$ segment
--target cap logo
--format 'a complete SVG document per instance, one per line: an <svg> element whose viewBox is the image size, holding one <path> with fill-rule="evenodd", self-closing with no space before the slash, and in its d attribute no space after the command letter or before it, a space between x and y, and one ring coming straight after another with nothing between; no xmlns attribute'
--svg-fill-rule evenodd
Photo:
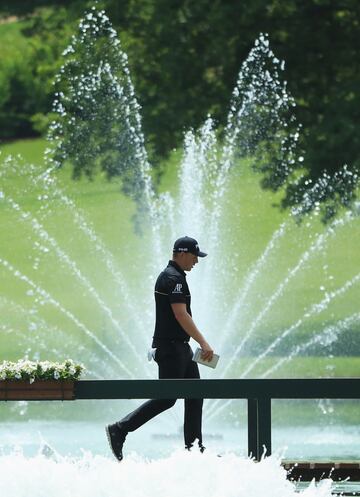
<svg viewBox="0 0 360 497"><path fill-rule="evenodd" d="M185 236L180 238L175 241L173 248L173 252L182 253L190 253L196 256L197 257L204 257L208 254L201 252L198 242L194 239L190 237Z"/></svg>

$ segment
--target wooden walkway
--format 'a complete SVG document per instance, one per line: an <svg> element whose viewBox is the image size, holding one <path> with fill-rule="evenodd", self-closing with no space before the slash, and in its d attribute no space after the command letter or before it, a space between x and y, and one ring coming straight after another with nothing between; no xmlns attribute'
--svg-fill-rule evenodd
<svg viewBox="0 0 360 497"><path fill-rule="evenodd" d="M284 460L281 465L288 471L288 478L295 481L300 479L303 481L311 481L314 477L316 481L330 477L333 481L344 480L349 478L351 482L360 482L360 461L348 461L344 462L316 461L299 462Z"/></svg>

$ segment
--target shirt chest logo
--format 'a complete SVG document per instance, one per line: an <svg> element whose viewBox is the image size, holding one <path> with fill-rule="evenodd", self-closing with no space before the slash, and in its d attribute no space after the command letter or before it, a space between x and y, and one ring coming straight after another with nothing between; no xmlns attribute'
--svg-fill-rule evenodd
<svg viewBox="0 0 360 497"><path fill-rule="evenodd" d="M182 293L182 286L184 285L180 284L176 284L176 285L173 291L172 290L173 295L175 293Z"/></svg>

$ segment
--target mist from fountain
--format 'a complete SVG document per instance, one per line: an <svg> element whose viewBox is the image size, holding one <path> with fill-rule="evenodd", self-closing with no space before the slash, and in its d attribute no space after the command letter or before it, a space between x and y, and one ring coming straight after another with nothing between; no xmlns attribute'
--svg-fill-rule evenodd
<svg viewBox="0 0 360 497"><path fill-rule="evenodd" d="M320 332L320 333L301 345L296 345L288 356L284 357L260 376L262 379L270 376L286 362L290 361L299 354L305 351L315 344L320 344L323 346L328 346L335 343L340 333L348 329L352 326L357 325L360 321L360 313L355 313L343 320L338 321L335 325L328 326Z"/></svg>

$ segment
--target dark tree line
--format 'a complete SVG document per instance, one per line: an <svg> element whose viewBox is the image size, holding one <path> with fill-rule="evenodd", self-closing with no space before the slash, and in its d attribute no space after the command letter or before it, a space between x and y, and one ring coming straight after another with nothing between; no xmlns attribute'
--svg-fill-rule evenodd
<svg viewBox="0 0 360 497"><path fill-rule="evenodd" d="M196 0L100 0L97 5L104 8L118 32L125 50L129 56L129 63L138 98L142 108L143 123L148 149L154 158L164 157L173 148L181 144L184 131L190 127L197 128L205 119L208 112L212 114L221 126L227 113L231 92L235 84L239 68L260 32L267 32L275 55L286 62L285 76L290 90L297 104L297 119L304 125L300 144L306 150L304 165L308 173L299 191L290 188L284 200L284 205L297 203L309 184L313 184L326 172L332 175L346 163L349 171L358 171L360 164L360 137L357 131L360 109L360 53L359 49L360 29L360 3L356 0ZM8 100L0 97L0 113L2 138L34 133L44 129L52 99L52 80L61 63L61 52L66 46L85 8L93 3L84 0L52 1L2 2L2 14L15 14L25 17L23 35L27 38L31 49L23 66L27 68L23 80L31 77L39 96L35 103L29 86L16 84L16 76L12 75L12 87L16 92L16 105L12 109L8 102L15 102L11 92ZM13 117L14 128L8 125L5 130L6 111ZM356 187L353 181L344 187L349 191ZM21 75L21 64L17 67Z"/></svg>

